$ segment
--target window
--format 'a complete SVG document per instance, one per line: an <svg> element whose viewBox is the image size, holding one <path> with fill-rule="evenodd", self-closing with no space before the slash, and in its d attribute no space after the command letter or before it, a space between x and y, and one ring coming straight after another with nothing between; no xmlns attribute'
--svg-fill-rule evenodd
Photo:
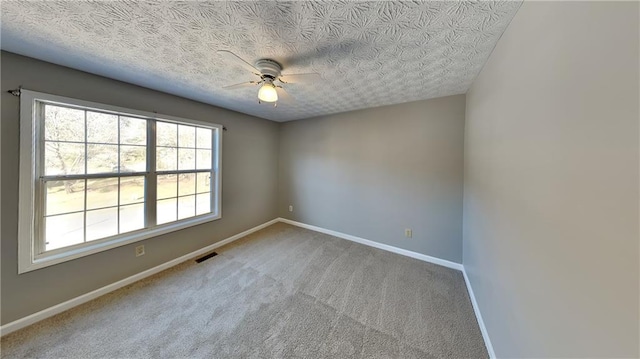
<svg viewBox="0 0 640 359"><path fill-rule="evenodd" d="M220 218L220 198L221 126L212 124L126 109L29 91L21 90L20 204L19 221L19 273L25 272Z"/></svg>

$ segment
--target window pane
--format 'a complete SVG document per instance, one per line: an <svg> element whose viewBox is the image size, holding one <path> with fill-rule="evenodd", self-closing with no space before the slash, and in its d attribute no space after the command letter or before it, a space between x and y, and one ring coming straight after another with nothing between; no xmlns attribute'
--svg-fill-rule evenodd
<svg viewBox="0 0 640 359"><path fill-rule="evenodd" d="M99 239L111 236L118 234L118 209L117 208L111 208L89 211L86 212L86 220L87 224L86 231L87 241Z"/></svg>
<svg viewBox="0 0 640 359"><path fill-rule="evenodd" d="M120 182L120 205L144 202L145 196L145 178L142 176L137 176L133 177L121 177Z"/></svg>
<svg viewBox="0 0 640 359"><path fill-rule="evenodd" d="M95 112L87 111L87 141L90 142L105 143L118 144L118 116L116 115Z"/></svg>
<svg viewBox="0 0 640 359"><path fill-rule="evenodd" d="M85 132L84 111L80 110L46 104L45 107L45 140L65 141L84 142L85 140Z"/></svg>
<svg viewBox="0 0 640 359"><path fill-rule="evenodd" d="M45 251L68 246L84 242L83 237L84 213L76 213L74 214L62 215L49 217L45 217L46 234L45 235Z"/></svg>
<svg viewBox="0 0 640 359"><path fill-rule="evenodd" d="M194 194L196 186L195 174L179 174L178 194L179 196L188 195Z"/></svg>
<svg viewBox="0 0 640 359"><path fill-rule="evenodd" d="M195 150L193 149L178 148L178 170L186 170L195 169Z"/></svg>
<svg viewBox="0 0 640 359"><path fill-rule="evenodd" d="M179 125L178 128L178 147L186 147L195 148L195 127L191 126Z"/></svg>
<svg viewBox="0 0 640 359"><path fill-rule="evenodd" d="M120 172L142 172L146 171L146 147L142 146L128 146L120 145Z"/></svg>
<svg viewBox="0 0 640 359"><path fill-rule="evenodd" d="M88 155L87 160L87 173L102 173L117 172L118 146L116 145L109 145L87 144L87 151Z"/></svg>
<svg viewBox="0 0 640 359"><path fill-rule="evenodd" d="M158 147L156 151L156 164L157 170L162 171L171 171L177 169L177 149L175 148L162 147Z"/></svg>
<svg viewBox="0 0 640 359"><path fill-rule="evenodd" d="M177 125L169 123L161 122L156 122L156 142L158 146L162 146L175 147L177 146Z"/></svg>
<svg viewBox="0 0 640 359"><path fill-rule="evenodd" d="M196 208L196 215L206 214L207 213L211 212L210 203L210 193L205 193L203 194L198 194L196 200L197 207Z"/></svg>
<svg viewBox="0 0 640 359"><path fill-rule="evenodd" d="M85 145L81 144L45 141L45 175L85 174L84 160Z"/></svg>
<svg viewBox="0 0 640 359"><path fill-rule="evenodd" d="M196 151L197 165L197 169L211 169L211 150L205 150L199 149L197 150Z"/></svg>
<svg viewBox="0 0 640 359"><path fill-rule="evenodd" d="M177 199L175 198L168 199L162 200L157 201L157 223L160 224L176 221L177 209Z"/></svg>
<svg viewBox="0 0 640 359"><path fill-rule="evenodd" d="M177 196L177 175L173 174L174 175L157 175L157 198L160 199L168 198Z"/></svg>
<svg viewBox="0 0 640 359"><path fill-rule="evenodd" d="M212 130L210 129L201 128L197 128L197 148L205 149L209 149L211 148L212 140Z"/></svg>
<svg viewBox="0 0 640 359"><path fill-rule="evenodd" d="M70 181L52 181L46 182L46 215L50 215L73 212L84 210L84 198L85 194L84 189L84 180L72 180Z"/></svg>
<svg viewBox="0 0 640 359"><path fill-rule="evenodd" d="M121 116L120 119L120 143L123 144L142 145L146 145L146 125L147 121L143 119L133 118Z"/></svg>
<svg viewBox="0 0 640 359"><path fill-rule="evenodd" d="M197 193L208 192L211 190L211 174L209 173L198 173L197 176L197 186L196 191Z"/></svg>
<svg viewBox="0 0 640 359"><path fill-rule="evenodd" d="M192 196L180 197L178 199L178 219L182 219L195 216L195 195L190 195Z"/></svg>
<svg viewBox="0 0 640 359"><path fill-rule="evenodd" d="M120 218L120 233L128 232L144 228L144 204L137 204L133 205L121 206L119 210Z"/></svg>
<svg viewBox="0 0 640 359"><path fill-rule="evenodd" d="M118 178L108 178L104 179L93 179L87 180L87 209L92 209L115 206L118 206Z"/></svg>

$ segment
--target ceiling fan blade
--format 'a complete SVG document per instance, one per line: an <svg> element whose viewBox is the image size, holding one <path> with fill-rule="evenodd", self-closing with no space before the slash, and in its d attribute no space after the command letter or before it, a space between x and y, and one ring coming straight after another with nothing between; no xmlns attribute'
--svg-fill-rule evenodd
<svg viewBox="0 0 640 359"><path fill-rule="evenodd" d="M294 99L284 88L277 86L276 85L276 90L278 94L279 100L282 100L286 102L290 102L294 101Z"/></svg>
<svg viewBox="0 0 640 359"><path fill-rule="evenodd" d="M302 74L293 74L281 75L279 78L280 81L284 83L301 83L305 82L307 83L311 83L319 81L323 81L319 73L304 73Z"/></svg>
<svg viewBox="0 0 640 359"><path fill-rule="evenodd" d="M240 66L249 71L259 76L261 72L252 65L238 56L231 52L226 50L218 50L217 53L224 58L228 63Z"/></svg>
<svg viewBox="0 0 640 359"><path fill-rule="evenodd" d="M248 82L240 83L222 87L225 89L235 89L253 86L257 85L260 82L256 81L250 81Z"/></svg>

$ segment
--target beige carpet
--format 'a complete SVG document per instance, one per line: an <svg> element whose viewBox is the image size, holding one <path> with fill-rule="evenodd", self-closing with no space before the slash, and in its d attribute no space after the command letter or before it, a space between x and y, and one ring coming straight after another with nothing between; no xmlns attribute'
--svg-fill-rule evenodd
<svg viewBox="0 0 640 359"><path fill-rule="evenodd" d="M1 342L2 358L34 357L39 358L384 358L488 358L461 272L394 254L323 234L279 223L219 249L219 255L199 264L190 261L4 337Z"/></svg>

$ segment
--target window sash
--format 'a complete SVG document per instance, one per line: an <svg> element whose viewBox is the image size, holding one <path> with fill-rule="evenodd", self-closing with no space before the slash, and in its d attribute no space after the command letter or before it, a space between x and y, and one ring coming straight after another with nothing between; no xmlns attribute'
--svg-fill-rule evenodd
<svg viewBox="0 0 640 359"><path fill-rule="evenodd" d="M143 231L151 227L147 221L147 202L146 193L142 202L134 204L144 204L145 222L143 228L133 231L126 232L89 241L87 239L87 224L86 219L87 213L92 211L110 208L115 208L119 210L121 206L128 206L133 204L120 205L119 201L116 205L98 208L87 209L87 178L80 178L79 180L85 180L84 190L85 192L85 204L83 209L78 211L68 212L47 216L52 217L73 214L82 213L84 217L83 226L83 242L50 250L46 250L46 196L44 195L46 191L46 183L51 180L40 179L40 190L43 195L40 199L42 204L40 208L42 212L43 216L36 218L35 225L37 236L33 238L34 246L34 258L39 259L64 253L70 250L77 249L81 249L89 244L98 244L108 242L116 239L125 237L133 233ZM126 178L132 176L111 176L109 177L99 177L102 178ZM145 190L147 187L148 180L145 176ZM135 177L142 177L138 173ZM56 180L55 176L52 180Z"/></svg>
<svg viewBox="0 0 640 359"><path fill-rule="evenodd" d="M102 251L221 218L221 158L222 126L204 122L179 118L95 103L25 90L21 90L21 120L19 238L19 274ZM44 109L46 104L84 110L85 124L85 173L87 169L87 111L110 114L142 119L147 122L146 171L60 175L45 175L45 152ZM87 241L85 232L83 243L45 251L45 235L44 231L46 183L50 181L63 180L83 180L107 178L124 178L133 176L145 178L144 208L144 228L95 240ZM211 169L168 170L156 171L156 125L158 121L208 128L212 130L211 157ZM210 173L211 179L209 198L211 212L157 225L157 176L168 174L193 174ZM85 187L85 205L83 210L85 217L87 212ZM86 232L86 220L82 229Z"/></svg>

